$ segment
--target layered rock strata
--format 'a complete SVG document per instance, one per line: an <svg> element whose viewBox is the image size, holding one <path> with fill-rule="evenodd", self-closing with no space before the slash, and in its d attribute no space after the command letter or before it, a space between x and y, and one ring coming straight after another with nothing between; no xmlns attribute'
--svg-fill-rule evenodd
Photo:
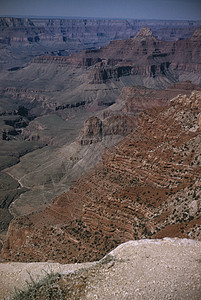
<svg viewBox="0 0 201 300"><path fill-rule="evenodd" d="M30 45L42 42L61 43L65 44L74 40L79 40L80 42L90 46L96 43L100 44L106 43L112 39L128 38L136 33L142 26L150 26L156 35L164 39L175 40L182 38L189 37L192 33L194 29L200 25L200 21L173 21L127 20L81 19L48 19L20 18L6 17L6 18L0 17L1 44L25 43Z"/></svg>
<svg viewBox="0 0 201 300"><path fill-rule="evenodd" d="M190 80L195 84L201 85L200 69L201 63L200 54L200 27L196 30L193 36L189 39L168 42L157 39L149 28L146 27L141 29L135 37L125 40L112 41L108 46L95 50L88 50L68 56L60 56L42 55L37 57L27 66L18 70L1 74L1 84L0 97L9 97L13 101L22 101L23 105L30 109L32 114L37 116L53 112L59 114L65 119L67 118L68 110L72 108L82 108L90 109L93 104L96 110L100 110L102 104L109 105L114 102L119 95L122 88L126 86L133 86L141 85L151 88L165 88L174 83L183 81Z"/></svg>
<svg viewBox="0 0 201 300"><path fill-rule="evenodd" d="M190 96L191 91L195 89L201 90L199 87L193 84L189 81L185 81L185 82L173 85L164 90L156 90L139 86L137 87L124 87L121 92L120 96L119 96L114 104L106 109L97 116L90 117L85 121L83 129L80 134L79 138L77 139L81 145L86 145L96 143L102 141L105 136L112 136L116 135L125 136L127 135L136 128L139 114L146 109L153 107L162 106L168 105L170 99L171 99L179 94L184 94Z"/></svg>
<svg viewBox="0 0 201 300"><path fill-rule="evenodd" d="M0 64L2 70L16 71L31 61L35 56L48 53L49 55L64 56L87 49L96 49L107 44L112 40L116 39L129 38L135 35L141 27L146 26L151 27L155 34L160 38L167 40L176 40L190 37L195 29L201 24L200 21L163 21L141 20L132 20L76 19L42 19L26 18L0 17Z"/></svg>
<svg viewBox="0 0 201 300"><path fill-rule="evenodd" d="M171 237L186 237L200 240L200 228L201 224L200 211L200 170L201 157L200 115L201 92L196 91L189 96L179 95L171 100L171 104L165 108L153 108L141 114L136 131L131 132L125 139L112 149L106 149L101 163L78 181L68 192L57 197L49 207L42 212L18 218L10 223L7 240L3 246L2 255L4 259L16 261L42 261L51 260L63 262L92 261L101 257L117 245L131 239Z"/></svg>
<svg viewBox="0 0 201 300"><path fill-rule="evenodd" d="M201 60L200 47L200 28L196 29L196 30L191 38L172 42L170 40L169 42L157 39L149 28L143 27L137 34L135 37L125 40L113 41L107 46L97 50L87 50L78 54L73 54L68 57L62 57L40 56L33 61L36 63L50 63L50 62L62 65L68 65L70 64L77 67L91 68L90 82L94 84L102 84L112 79L119 80L119 78L127 76L138 76L156 79L158 77L163 79L166 78L167 82L175 82L188 79L199 85L200 83L200 73L201 69L200 64Z"/></svg>

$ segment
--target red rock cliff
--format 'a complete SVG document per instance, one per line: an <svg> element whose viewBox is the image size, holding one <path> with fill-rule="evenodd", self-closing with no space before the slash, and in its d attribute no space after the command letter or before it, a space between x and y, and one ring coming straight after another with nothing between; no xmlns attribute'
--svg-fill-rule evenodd
<svg viewBox="0 0 201 300"><path fill-rule="evenodd" d="M130 239L170 237L184 237L200 239L201 216L200 211L201 184L200 180L201 164L201 148L200 113L201 93L197 91L192 93L189 97L180 95L174 98L168 107L164 108L160 107L151 109L143 113L140 118L137 130L132 132L114 148L106 150L101 163L78 181L68 192L56 198L51 206L42 212L19 218L11 222L7 240L3 246L2 255L4 259L16 261L36 261L53 260L63 262L70 262L94 260L101 257L118 244ZM98 128L101 124L97 120Z"/></svg>

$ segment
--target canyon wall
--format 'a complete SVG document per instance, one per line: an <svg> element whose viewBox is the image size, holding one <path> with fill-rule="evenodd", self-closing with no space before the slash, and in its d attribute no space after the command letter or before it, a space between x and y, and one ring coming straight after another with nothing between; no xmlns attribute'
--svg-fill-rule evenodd
<svg viewBox="0 0 201 300"><path fill-rule="evenodd" d="M109 105L114 102L123 87L133 85L142 85L151 88L165 88L173 83L190 80L195 84L201 85L201 71L200 67L201 55L200 41L201 39L200 28L196 29L191 38L175 41L166 41L160 40L154 36L150 28L144 27L132 38L124 40L111 41L108 46L95 50L87 50L68 56L42 55L35 57L29 65L18 70L6 72L0 76L1 87L0 95L13 98L26 103L27 108L30 108L35 115L46 114L51 112L60 113L65 119L65 112L72 108L87 107L91 103L96 103L96 109L100 109L100 104ZM38 80L38 73L40 76Z"/></svg>
<svg viewBox="0 0 201 300"><path fill-rule="evenodd" d="M201 85L200 68L201 57L200 46L200 28L190 35L199 22L189 23L178 23L172 22L172 26L180 26L186 30L188 37L179 39L172 36L170 41L160 40L156 33L151 20L150 25L154 31L147 27L142 28L136 35L130 32L129 22L108 21L98 20L97 32L93 31L94 21L79 20L77 23L69 20L62 24L61 20L37 20L37 27L35 20L6 19L2 21L1 42L1 62L5 68L0 74L0 105L1 145L0 166L2 170L15 164L18 164L9 170L14 178L20 180L29 191L25 188L20 196L21 208L14 211L28 212L33 211L35 207L45 208L55 196L68 189L69 185L86 170L90 169L99 158L104 148L109 147L137 128L139 114L145 109L154 106L166 106L170 98L183 93L177 83L184 80L190 80L194 83ZM118 36L114 34L113 39L123 38L126 31L128 34L128 40L114 40L105 47L95 50L109 38L110 32L103 34L103 23L112 26L111 33L119 32ZM114 238L104 233L103 237L98 233L99 238L109 247L113 244ZM115 243L132 236L129 225L124 234L120 234ZM185 93L189 98L191 90L200 88L194 86L189 81L185 83ZM8 198L7 205L3 201L2 205L7 212L12 199ZM141 27L142 22L136 22L132 32ZM166 87L166 91L153 92L150 87L160 89ZM6 228L11 218L10 214L2 228ZM19 109L28 113L24 116L18 115ZM90 48L80 53L70 54L86 48ZM68 149L68 145L76 138L76 142ZM30 151L34 152L22 158L19 164L20 158ZM157 24L163 30L165 25L159 22ZM6 41L4 37L11 35L11 39ZM141 84L149 89L137 88ZM71 262L74 257L68 254L68 258ZM175 83L174 87L167 88L171 83ZM5 200L8 195L1 191ZM83 123L84 127L79 136L78 135ZM107 249L100 246L102 253ZM70 150L72 155L64 154ZM76 218L79 219L80 207ZM80 226L76 222L75 229ZM19 192L13 196L19 197ZM200 114L197 119L200 123ZM74 35L70 37L72 30ZM82 254L79 259L83 260Z"/></svg>
<svg viewBox="0 0 201 300"><path fill-rule="evenodd" d="M111 40L116 39L129 38L137 33L141 27L147 26L151 27L155 35L164 40L175 40L190 37L197 26L198 28L201 23L200 21L189 21L145 20L131 20L90 19L43 19L25 18L1 17L0 20L1 44L25 43L29 44L43 42L51 42L66 43L73 40L77 40L77 44L82 43L89 46L94 44L101 45L108 43Z"/></svg>
<svg viewBox="0 0 201 300"><path fill-rule="evenodd" d="M0 64L2 69L16 70L28 63L37 55L48 53L51 55L65 56L71 53L78 52L84 49L97 48L106 45L112 40L134 37L141 27L146 26L151 27L154 33L159 39L170 40L176 40L190 37L195 29L200 26L201 21L175 21L143 20L136 20L82 19L48 19L0 17L0 51L1 55Z"/></svg>
<svg viewBox="0 0 201 300"><path fill-rule="evenodd" d="M95 260L103 256L117 245L130 239L172 237L186 237L200 240L200 199L201 195L200 184L200 165L201 161L200 152L200 110L201 96L200 91L194 91L190 96L179 95L172 99L169 106L150 109L142 113L139 119L137 129L130 134L112 149L106 149L101 162L79 180L69 191L56 198L51 205L41 212L23 217L18 218L11 222L8 233L8 237L1 253L4 259L16 261L38 261L53 260L63 262L77 262ZM99 132L100 122L95 121L97 130L93 133Z"/></svg>
<svg viewBox="0 0 201 300"><path fill-rule="evenodd" d="M175 41L165 41L157 39L153 34L150 28L144 26L134 37L126 40L111 41L108 46L95 50L86 50L77 54L73 54L68 57L42 56L35 58L33 62L37 64L48 64L52 63L66 67L70 65L79 68L87 69L91 71L89 78L91 84L103 84L110 80L118 81L123 77L139 78L150 78L150 80L144 80L143 85L150 87L154 85L160 88L168 84L178 81L191 80L196 84L201 84L201 80L200 75L201 69L200 65L201 57L200 43L201 39L201 28L196 29L191 38Z"/></svg>
<svg viewBox="0 0 201 300"><path fill-rule="evenodd" d="M117 80L121 77L132 75L136 75L153 78L159 77L165 77L170 80L177 81L183 76L189 76L189 80L193 79L194 83L200 84L200 75L201 69L200 65L201 57L200 43L201 39L201 28L196 29L193 35L190 39L181 40L174 42L170 42L159 40L155 37L150 29L144 26L133 39L117 41L113 41L107 46L98 50L88 50L77 55L72 55L69 59L71 63L88 67L93 65L95 66L91 73L91 79L93 83L102 83L112 78Z"/></svg>

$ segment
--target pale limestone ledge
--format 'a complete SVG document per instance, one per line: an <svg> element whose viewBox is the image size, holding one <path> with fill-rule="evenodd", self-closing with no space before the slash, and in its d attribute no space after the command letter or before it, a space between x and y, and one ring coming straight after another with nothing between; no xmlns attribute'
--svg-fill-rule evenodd
<svg viewBox="0 0 201 300"><path fill-rule="evenodd" d="M98 262L81 264L73 264L63 265L56 263L4 263L0 264L0 290L3 291L1 297L7 297L13 290L15 285L20 288L25 286L25 282L29 277L29 273L36 278L45 276L46 272L59 272L62 276L67 277L77 273L76 282L80 280L80 274L87 276L87 282L82 299L118 300L123 299L161 299L200 299L201 289L201 242L188 239L168 238L154 240L150 239L145 239L137 241L130 241L120 245Z"/></svg>

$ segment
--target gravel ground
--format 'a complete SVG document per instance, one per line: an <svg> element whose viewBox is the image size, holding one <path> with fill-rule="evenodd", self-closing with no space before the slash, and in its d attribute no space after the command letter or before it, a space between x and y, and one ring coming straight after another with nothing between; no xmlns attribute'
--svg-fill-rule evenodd
<svg viewBox="0 0 201 300"><path fill-rule="evenodd" d="M86 299L108 299L112 300L123 299L131 300L136 299L187 299L201 299L201 242L197 242L192 240L182 239L164 239L162 240L151 240L131 241L121 245L110 253L114 258L110 263L100 270L98 274L89 281L86 292Z"/></svg>
<svg viewBox="0 0 201 300"><path fill-rule="evenodd" d="M89 267L94 263L72 264L64 264L64 265L57 263L44 262L24 263L19 263L12 262L8 263L0 263L0 300L4 299L10 295L12 295L16 288L20 289L28 287L26 281L30 281L30 275L36 282L43 277L48 273L54 272L55 273L69 272L73 272L81 268L85 268Z"/></svg>
<svg viewBox="0 0 201 300"><path fill-rule="evenodd" d="M74 282L75 287L84 273L87 274L84 290L80 299L122 300L145 299L178 299L187 300L201 299L201 242L192 240L182 239L172 239L167 238L160 240L150 240L130 241L119 246L103 259L99 262L85 264L65 265L46 263L6 263L0 264L0 286L3 290L2 297L8 296L13 290L14 286L22 287L29 276L29 272L36 278L37 275L44 276L44 270L48 271L53 271L61 273L63 277L67 279L69 274L74 274L73 271L82 268L83 272L75 272ZM67 299L76 299L72 297Z"/></svg>

